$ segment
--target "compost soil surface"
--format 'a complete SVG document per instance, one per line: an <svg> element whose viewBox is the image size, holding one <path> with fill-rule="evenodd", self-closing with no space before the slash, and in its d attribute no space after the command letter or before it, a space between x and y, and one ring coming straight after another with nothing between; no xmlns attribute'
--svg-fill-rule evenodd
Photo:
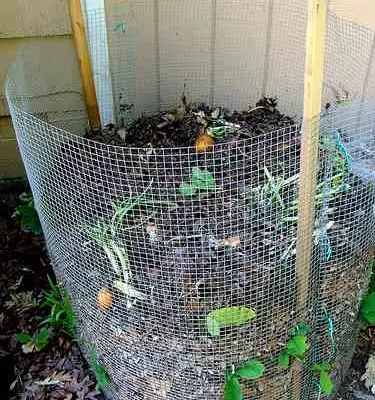
<svg viewBox="0 0 375 400"><path fill-rule="evenodd" d="M211 107L204 103L187 103L183 95L180 107L148 116L142 115L129 124L124 123L125 127L117 130L112 123L100 132L91 132L87 137L103 143L129 147L164 148L184 147L193 146L204 124L220 125L220 120L235 124L239 128L217 140L217 143L225 142L249 138L279 129L294 125L294 120L290 117L283 114L277 109L277 100L272 98L263 98L253 107L249 106L248 111L231 111L218 107ZM214 117L219 113L220 117Z"/></svg>
<svg viewBox="0 0 375 400"><path fill-rule="evenodd" d="M0 400L15 399L33 400L56 399L73 400L78 399L104 399L103 395L95 389L95 379L92 375L76 343L63 334L56 333L50 344L43 351L24 354L21 345L15 338L15 334L22 332L32 334L38 328L41 318L45 316L36 303L42 299L42 289L48 289L47 275L53 275L45 249L44 241L41 236L36 236L29 232L22 231L19 224L13 215L16 205L20 204L19 196L26 188L24 183L20 182L0 183Z"/></svg>

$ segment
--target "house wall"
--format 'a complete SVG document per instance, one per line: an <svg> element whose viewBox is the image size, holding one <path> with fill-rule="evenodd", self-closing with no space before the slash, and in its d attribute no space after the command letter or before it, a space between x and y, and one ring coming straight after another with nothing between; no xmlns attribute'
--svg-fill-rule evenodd
<svg viewBox="0 0 375 400"><path fill-rule="evenodd" d="M230 52L233 36L218 35L216 46L228 51L224 58L219 51L212 61L208 48L212 45L210 31L214 27L204 22L210 19L201 14L194 14L191 1L173 0L157 0L158 6L164 11L157 16L153 0L149 0L141 10L140 19L132 22L132 9L127 7L125 15L120 13L129 1L125 0L107 0L107 10L113 14L108 22L109 40L115 50L121 43L131 45L127 55L112 49L111 57L121 61L122 68L114 71L114 80L119 81L124 73L131 78L131 82L126 82L131 96L138 96L136 100L147 105L149 110L157 109L160 100L163 107L173 104L183 90L182 84L191 79L189 87L193 94L204 91L203 101L213 97L226 103L229 82L225 73L235 74L239 79L233 91L236 95L231 100L234 106L241 106L241 97L245 96L247 74L244 76L243 65L253 60L246 57L254 47L258 53L265 50L262 44L269 34L271 46L269 52L270 59L276 56L284 38L279 35L280 30L271 30L258 38L252 37L248 40L249 50L244 52L243 59L233 59ZM0 177L19 176L23 172L4 96L4 83L7 71L19 48L25 44L37 47L42 45L51 50L44 61L49 67L43 71L43 78L47 83L43 88L43 93L56 92L56 84L72 91L81 91L79 70L71 34L67 0L2 0L0 15ZM264 65L254 65L254 76L258 86L252 95L251 101L279 81L281 74L286 75L279 92L287 94L293 84L290 69L300 64L302 73L303 60L297 52L291 55L290 62L265 72ZM371 0L330 0L330 8L342 17L375 29L375 2ZM216 5L221 24L231 32L235 30L237 35L247 39L245 10L241 11L241 1L237 0L237 7L226 9L224 0L217 0ZM299 10L285 4L280 0L273 0L275 9L273 26L289 28L301 22ZM175 75L168 74L168 66L173 67L174 60L169 54L171 47L197 74L187 77L185 70L177 70ZM252 27L257 26L258 33L268 24L267 8L271 1L263 0L254 0L254 5L263 19L254 18ZM139 46L132 48L132 38L122 38L120 33L112 28L126 17L137 38ZM168 50L162 45L156 49L154 40L156 27L161 38L168 40L170 29L175 29L176 34ZM202 64L211 64L222 66L215 74L216 85L210 86L211 77L200 70ZM139 58L144 69L139 71L132 70L132 60L127 60L126 56ZM211 1L203 0L200 8L209 14L213 12ZM297 87L294 102L296 107L300 102L301 88ZM300 47L303 33L292 38ZM159 70L153 69L153 60L159 56ZM115 97L119 95L122 88L118 86L115 90ZM192 40L195 45L199 40L200 46L188 47ZM192 31L192 39L184 34ZM172 82L165 86L164 81ZM48 78L48 69L52 74ZM62 64L61 57L66 61ZM189 6L184 13L184 7ZM193 64L199 59L199 64ZM178 20L174 19L179 14Z"/></svg>
<svg viewBox="0 0 375 400"><path fill-rule="evenodd" d="M42 72L44 84L39 86L38 90L40 94L46 94L54 92L60 88L66 88L72 91L81 92L79 69L72 38L67 0L1 0L0 21L0 177L17 177L24 173L20 159L5 97L5 90L4 85L7 73L19 50L24 46L37 50L43 47L45 56L40 61L40 68ZM36 87L36 82L28 82ZM56 83L56 76L60 78Z"/></svg>
<svg viewBox="0 0 375 400"><path fill-rule="evenodd" d="M330 0L330 8L334 11L339 15L346 19L353 21L366 26L372 29L375 29L375 2L372 0Z"/></svg>

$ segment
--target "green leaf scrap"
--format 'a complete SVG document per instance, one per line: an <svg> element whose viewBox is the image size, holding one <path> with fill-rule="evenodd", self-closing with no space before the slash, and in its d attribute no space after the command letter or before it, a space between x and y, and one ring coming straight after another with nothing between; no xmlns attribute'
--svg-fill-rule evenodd
<svg viewBox="0 0 375 400"><path fill-rule="evenodd" d="M241 400L243 399L241 386L237 378L233 375L226 381L224 388L224 400Z"/></svg>
<svg viewBox="0 0 375 400"><path fill-rule="evenodd" d="M319 384L321 391L325 394L331 394L333 391L334 387L330 373L332 367L330 363L326 362L322 362L324 363L316 363L311 367L311 371L319 373Z"/></svg>
<svg viewBox="0 0 375 400"><path fill-rule="evenodd" d="M288 341L287 348L287 353L291 356L301 359L304 357L305 353L309 347L309 346L307 342L307 336L305 335L295 335Z"/></svg>
<svg viewBox="0 0 375 400"><path fill-rule="evenodd" d="M256 317L256 312L250 308L243 306L233 306L231 307L227 307L215 310L209 313L206 318L206 323L207 329L211 336L219 336L220 332L220 328L243 325L247 323Z"/></svg>
<svg viewBox="0 0 375 400"><path fill-rule="evenodd" d="M319 381L320 387L323 393L327 394L331 394L333 391L334 386L330 375L329 372L325 371L321 371L320 373L320 377Z"/></svg>
<svg viewBox="0 0 375 400"><path fill-rule="evenodd" d="M197 189L191 184L190 183L182 182L179 187L179 192L184 196L189 197L187 196L192 196L196 193Z"/></svg>
<svg viewBox="0 0 375 400"><path fill-rule="evenodd" d="M240 377L244 379L249 379L253 380L263 376L264 374L265 368L264 364L258 361L253 360L249 360L243 367L238 368L237 372Z"/></svg>
<svg viewBox="0 0 375 400"><path fill-rule="evenodd" d="M193 167L192 170L192 177L191 182L193 187L197 189L215 190L217 187L213 176L210 172L206 170L202 170L198 167Z"/></svg>
<svg viewBox="0 0 375 400"><path fill-rule="evenodd" d="M289 366L290 358L288 353L285 349L279 356L278 360L278 364L280 367L287 368Z"/></svg>
<svg viewBox="0 0 375 400"><path fill-rule="evenodd" d="M191 180L189 183L185 182L182 182L179 187L179 192L184 196L193 196L197 191L202 190L216 190L219 188L216 184L212 173L206 170L203 170L198 167L192 167Z"/></svg>

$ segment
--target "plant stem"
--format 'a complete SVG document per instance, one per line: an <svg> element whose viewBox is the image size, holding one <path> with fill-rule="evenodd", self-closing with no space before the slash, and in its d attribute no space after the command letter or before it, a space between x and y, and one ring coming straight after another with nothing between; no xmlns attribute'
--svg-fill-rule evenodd
<svg viewBox="0 0 375 400"><path fill-rule="evenodd" d="M112 266L116 273L117 274L119 274L120 271L119 270L118 264L115 256L112 251L110 247L104 244L102 244L102 247L106 254Z"/></svg>
<svg viewBox="0 0 375 400"><path fill-rule="evenodd" d="M129 283L130 277L131 277L130 264L128 254L126 249L119 246L112 240L110 243L113 250L117 256L120 261L121 269L122 269L123 277L125 283Z"/></svg>
<svg viewBox="0 0 375 400"><path fill-rule="evenodd" d="M118 280L114 281L114 286L119 290L126 295L130 297L139 299L140 300L144 300L148 297L145 294L139 291L128 284Z"/></svg>

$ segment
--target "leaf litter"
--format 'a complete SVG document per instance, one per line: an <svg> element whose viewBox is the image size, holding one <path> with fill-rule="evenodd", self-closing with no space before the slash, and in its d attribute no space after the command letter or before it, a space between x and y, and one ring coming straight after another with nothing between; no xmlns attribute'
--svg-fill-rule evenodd
<svg viewBox="0 0 375 400"><path fill-rule="evenodd" d="M0 325L1 332L0 339L0 399L5 400L48 400L100 400L105 398L103 394L95 389L96 381L81 353L77 343L63 333L56 333L52 339L46 337L40 324L41 319L46 317L44 308L39 307L43 297L42 288L48 288L47 273L53 274L45 251L43 239L29 231L22 230L16 219L12 217L14 210L20 203L19 195L26 189L24 182L13 181L6 184L0 183ZM39 346L43 347L38 351L33 343L25 344L30 338L34 338ZM24 342L23 344L15 338L17 333ZM44 347L44 341L49 341ZM40 336L36 338L38 331Z"/></svg>

